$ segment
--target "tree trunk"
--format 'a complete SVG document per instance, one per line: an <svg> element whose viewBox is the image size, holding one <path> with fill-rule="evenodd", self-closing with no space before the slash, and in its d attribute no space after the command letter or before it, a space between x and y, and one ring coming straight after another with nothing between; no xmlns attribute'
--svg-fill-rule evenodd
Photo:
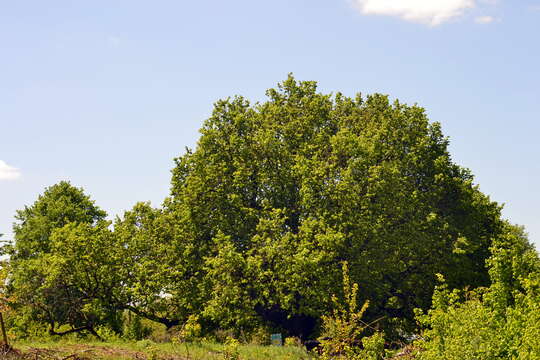
<svg viewBox="0 0 540 360"><path fill-rule="evenodd" d="M8 349L10 348L7 337L4 321L2 312L0 312L0 327L2 334L3 343L1 347L3 348L1 349Z"/></svg>

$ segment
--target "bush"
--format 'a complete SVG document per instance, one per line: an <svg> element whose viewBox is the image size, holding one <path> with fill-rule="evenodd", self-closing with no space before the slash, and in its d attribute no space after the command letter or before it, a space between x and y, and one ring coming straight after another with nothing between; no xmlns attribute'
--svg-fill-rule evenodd
<svg viewBox="0 0 540 360"><path fill-rule="evenodd" d="M225 347L223 353L223 357L221 357L225 360L239 360L240 356L239 355L239 347L240 343L237 339L230 337L225 343Z"/></svg>
<svg viewBox="0 0 540 360"><path fill-rule="evenodd" d="M196 315L191 315L188 319L183 325L177 335L173 338L173 342L181 343L188 342L192 342L200 339L201 333L201 326L199 322L199 317Z"/></svg>
<svg viewBox="0 0 540 360"><path fill-rule="evenodd" d="M358 359L369 360L379 360L383 359L383 356L385 352L385 341L383 333L377 332L371 336L362 338L362 344L364 348L363 350L359 352L359 356Z"/></svg>
<svg viewBox="0 0 540 360"><path fill-rule="evenodd" d="M148 340L149 339L157 343L165 343L172 342L173 339L177 334L180 328L180 327L176 326L169 329L167 329L165 325L152 321L144 319L142 324L147 327L149 330Z"/></svg>
<svg viewBox="0 0 540 360"><path fill-rule="evenodd" d="M513 301L514 305L508 306L502 311L499 305L486 299L492 299L492 292L496 287L487 291L465 292L449 290L444 283L437 287L433 300L433 308L426 314L419 313L418 317L420 324L427 328L424 332L422 340L417 343L423 350L419 355L419 359L426 360L447 359L445 360L472 359L492 360L499 359L540 359L540 297L534 290L535 286L525 285L527 289L525 293L515 293ZM536 280L532 283L538 284Z"/></svg>
<svg viewBox="0 0 540 360"><path fill-rule="evenodd" d="M121 338L120 334L119 334L113 330L109 327L105 326L97 326L95 330L98 335L103 341L110 342L116 342L120 340Z"/></svg>
<svg viewBox="0 0 540 360"><path fill-rule="evenodd" d="M25 312L16 315L12 311L6 318L5 317L8 337L12 339L23 340L38 340L49 339L50 335L48 331L48 325L37 321L34 321L29 313Z"/></svg>
<svg viewBox="0 0 540 360"><path fill-rule="evenodd" d="M132 313L128 311L123 315L123 337L130 340L141 340L149 336L151 332L151 329L143 324L143 319L139 316Z"/></svg>
<svg viewBox="0 0 540 360"><path fill-rule="evenodd" d="M232 329L216 329L209 336L210 340L214 341L221 344L226 343L229 338L234 338L235 336L235 331Z"/></svg>
<svg viewBox="0 0 540 360"><path fill-rule="evenodd" d="M249 343L253 344L254 345L270 345L271 341L271 333L265 327L259 326L252 331L249 337Z"/></svg>
<svg viewBox="0 0 540 360"><path fill-rule="evenodd" d="M285 338L285 346L298 347L302 347L303 345L301 339L297 337L289 337Z"/></svg>
<svg viewBox="0 0 540 360"><path fill-rule="evenodd" d="M384 352L384 335L376 332L372 337L362 337L366 332L370 330L370 325L362 321L362 317L368 306L368 301L358 310L357 299L358 285L355 283L351 285L349 276L348 265L345 261L342 266L344 300L342 304L334 294L331 301L334 303L334 310L331 316L326 315L322 317L323 323L323 333L320 339L322 351L322 359L371 359L375 360L382 359ZM364 349L360 348L362 343Z"/></svg>

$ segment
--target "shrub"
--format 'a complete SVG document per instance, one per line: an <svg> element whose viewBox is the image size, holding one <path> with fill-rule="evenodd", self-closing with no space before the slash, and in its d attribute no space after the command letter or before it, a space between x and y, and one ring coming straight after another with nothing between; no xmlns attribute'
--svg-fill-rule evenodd
<svg viewBox="0 0 540 360"><path fill-rule="evenodd" d="M285 338L285 346L298 347L302 347L303 345L301 339L297 337L289 337Z"/></svg>
<svg viewBox="0 0 540 360"><path fill-rule="evenodd" d="M133 314L129 311L124 314L123 321L123 337L130 340L140 340L145 338L149 336L151 332L151 329L143 324L143 321L140 316Z"/></svg>
<svg viewBox="0 0 540 360"><path fill-rule="evenodd" d="M368 306L368 301L358 310L357 299L358 285L355 283L351 285L349 276L348 265L345 261L342 266L344 300L342 304L334 294L331 301L334 303L334 310L331 316L325 314L322 318L323 322L323 333L320 339L322 350L322 359L382 359L384 352L384 336L380 333L376 333L372 336L368 338L361 338L370 327L370 325L361 320ZM361 349L360 343L365 347Z"/></svg>
<svg viewBox="0 0 540 360"><path fill-rule="evenodd" d="M225 345L226 345L223 352L223 357L221 357L225 360L239 360L240 356L239 355L239 348L240 342L236 339L231 337L226 341Z"/></svg>
<svg viewBox="0 0 540 360"><path fill-rule="evenodd" d="M254 345L270 345L271 340L270 342L271 335L269 331L265 327L259 326L252 331L250 335L249 342L250 343Z"/></svg>
<svg viewBox="0 0 540 360"><path fill-rule="evenodd" d="M116 332L109 327L105 326L97 326L95 330L98 335L103 341L110 342L116 342L120 340L121 336Z"/></svg>
<svg viewBox="0 0 540 360"><path fill-rule="evenodd" d="M173 338L173 342L181 343L188 342L192 342L200 339L201 331L201 326L199 322L199 317L196 315L191 315L181 328L176 337Z"/></svg>
<svg viewBox="0 0 540 360"><path fill-rule="evenodd" d="M465 292L448 290L445 283L437 287L433 300L433 308L425 314L418 312L418 320L426 329L421 340L416 343L424 350L419 355L419 359L426 360L447 359L445 360L472 359L492 360L499 359L540 359L540 298L533 288L537 285L527 285L527 280L524 284L525 293L514 293L513 305L501 309L500 305L492 301L492 291L498 291L498 287L485 291ZM537 281L531 282L538 285Z"/></svg>

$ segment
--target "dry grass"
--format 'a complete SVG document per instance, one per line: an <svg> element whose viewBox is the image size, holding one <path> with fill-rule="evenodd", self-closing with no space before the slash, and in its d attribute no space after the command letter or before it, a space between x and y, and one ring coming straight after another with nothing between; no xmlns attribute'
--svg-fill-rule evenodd
<svg viewBox="0 0 540 360"><path fill-rule="evenodd" d="M185 357L172 354L154 354L141 351L137 351L126 348L78 344L76 345L65 345L52 348L42 347L25 347L22 349L9 349L0 354L0 359L13 360L106 360L119 359L147 360L151 359L160 360L189 360Z"/></svg>

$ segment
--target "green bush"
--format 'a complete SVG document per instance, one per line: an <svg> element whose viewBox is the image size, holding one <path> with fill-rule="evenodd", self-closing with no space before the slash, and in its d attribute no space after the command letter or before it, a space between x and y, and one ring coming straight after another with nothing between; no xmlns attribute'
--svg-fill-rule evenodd
<svg viewBox="0 0 540 360"><path fill-rule="evenodd" d="M240 344L238 340L234 338L230 338L226 341L225 345L226 345L223 351L223 360L238 360L240 359L239 348Z"/></svg>
<svg viewBox="0 0 540 360"><path fill-rule="evenodd" d="M151 334L151 329L143 324L143 319L139 316L131 313L129 311L124 313L123 320L123 326L122 333L123 337L129 340L141 340L147 337Z"/></svg>
<svg viewBox="0 0 540 360"><path fill-rule="evenodd" d="M538 286L538 280L524 281L525 293L514 293L513 305L505 307L503 312L498 305L492 301L492 290L471 292L450 291L444 283L437 288L433 300L433 308L426 314L418 314L419 323L428 329L423 332L423 339L416 344L424 350L419 354L419 359L424 360L447 359L445 360L477 359L481 360L510 359L531 360L540 358L540 297L535 290Z"/></svg>
<svg viewBox="0 0 540 360"><path fill-rule="evenodd" d="M259 326L252 331L249 336L249 343L255 345L270 345L271 341L271 332L266 328L262 326Z"/></svg>
<svg viewBox="0 0 540 360"><path fill-rule="evenodd" d="M110 342L117 342L121 339L121 335L109 327L105 326L99 326L95 328L96 332L103 341Z"/></svg>
<svg viewBox="0 0 540 360"><path fill-rule="evenodd" d="M28 312L21 311L20 313L16 314L12 312L5 318L8 336L12 339L23 340L38 340L49 339L50 335L48 331L48 325L34 320L32 319L32 315Z"/></svg>
<svg viewBox="0 0 540 360"><path fill-rule="evenodd" d="M345 261L342 266L343 286L344 299L341 303L334 294L331 299L334 304L334 310L332 315L325 315L322 317L323 323L323 332L320 338L322 350L321 358L324 360L329 359L348 359L377 360L383 358L384 350L384 334L377 332L370 337L364 337L366 332L370 331L370 325L363 321L362 318L368 306L368 301L358 310L357 299L358 285L355 283L351 285L349 275L348 265ZM360 341L365 349L360 349Z"/></svg>
<svg viewBox="0 0 540 360"><path fill-rule="evenodd" d="M385 352L385 347L384 349L385 343L384 334L380 332L377 332L371 336L362 338L362 344L364 349L360 351L358 359L369 360L382 360Z"/></svg>
<svg viewBox="0 0 540 360"><path fill-rule="evenodd" d="M285 346L296 347L303 347L303 345L301 339L297 337L286 337L284 343Z"/></svg>

